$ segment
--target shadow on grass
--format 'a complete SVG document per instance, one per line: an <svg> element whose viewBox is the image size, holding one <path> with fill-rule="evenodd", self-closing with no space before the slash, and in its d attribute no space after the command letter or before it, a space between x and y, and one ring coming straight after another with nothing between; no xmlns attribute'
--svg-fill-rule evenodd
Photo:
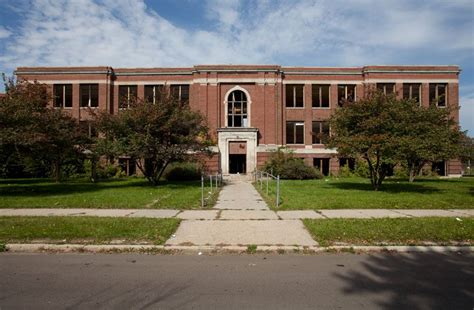
<svg viewBox="0 0 474 310"><path fill-rule="evenodd" d="M378 309L471 309L474 305L474 283L473 279L474 269L472 262L472 254L442 254L429 252L427 253L397 254L381 254L372 256L362 264L362 270L351 270L345 273L336 272L335 276L343 281L345 285L342 290L344 294L355 294L361 296L368 294L379 295Z"/></svg>
<svg viewBox="0 0 474 310"><path fill-rule="evenodd" d="M88 180L80 179L70 180L59 183L56 183L47 179L2 179L0 182L0 197L19 197L17 196L39 197L53 195L68 195L117 189L122 190L138 188L147 188L154 189L162 187L166 187L169 189L199 188L199 181L190 181L174 182L160 181L158 185L154 186L144 179L124 179L102 180L96 183L92 183Z"/></svg>
<svg viewBox="0 0 474 310"><path fill-rule="evenodd" d="M414 193L432 193L444 191L443 190L433 187L415 183L398 183L391 181L393 182L384 182L380 188L378 192L397 193L401 193L405 192ZM329 186L344 190L348 190L369 191L373 192L374 190L370 183L348 182L338 182L336 183L332 183L327 185Z"/></svg>

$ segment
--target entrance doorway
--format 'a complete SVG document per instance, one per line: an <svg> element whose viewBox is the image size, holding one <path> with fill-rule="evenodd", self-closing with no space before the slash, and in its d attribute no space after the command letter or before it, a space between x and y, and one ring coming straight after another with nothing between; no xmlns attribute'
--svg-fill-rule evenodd
<svg viewBox="0 0 474 310"><path fill-rule="evenodd" d="M246 155L244 154L229 154L229 173L232 174L240 173L241 174L245 174L246 172Z"/></svg>

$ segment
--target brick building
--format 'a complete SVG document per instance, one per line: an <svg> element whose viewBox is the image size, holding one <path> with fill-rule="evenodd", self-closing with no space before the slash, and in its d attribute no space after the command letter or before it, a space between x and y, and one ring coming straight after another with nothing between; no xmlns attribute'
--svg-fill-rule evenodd
<svg viewBox="0 0 474 310"><path fill-rule="evenodd" d="M374 85L386 92L395 92L400 96L415 98L423 105L427 105L435 98L442 98L438 103L439 107L458 106L458 86L460 69L456 66L372 66L343 68L325 67L284 67L273 65L200 65L187 68L124 68L98 67L19 67L15 73L19 79L34 80L50 85L56 107L66 110L81 121L87 122L90 118L88 107L105 110L115 114L126 107L126 98L135 95L152 101L156 100L160 89L164 87L207 117L211 133L217 142L215 149L216 155L207 162L209 169L216 170L221 169L223 173L250 172L264 163L272 150L283 145L295 150L295 156L303 158L307 164L316 166L325 174L338 172L340 165L351 161L337 157L336 150L326 148L316 133L328 133L330 129L326 121L342 99L354 100L363 95L365 85ZM456 160L436 164L440 174L457 175L461 174L461 164ZM454 117L458 120L459 116L456 110Z"/></svg>

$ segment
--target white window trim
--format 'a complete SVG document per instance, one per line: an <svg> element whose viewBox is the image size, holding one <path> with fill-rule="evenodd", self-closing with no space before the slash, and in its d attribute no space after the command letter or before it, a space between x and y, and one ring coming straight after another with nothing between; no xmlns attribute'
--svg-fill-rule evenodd
<svg viewBox="0 0 474 310"><path fill-rule="evenodd" d="M224 124L226 128L250 128L251 126L251 105L252 103L251 98L249 92L245 89L239 86L234 86L234 87L227 91L224 98L223 105L224 103L225 119ZM247 126L237 127L229 127L228 124L228 119L227 115L228 107L229 101L228 103L228 98L231 93L237 90L243 91L246 96L247 100Z"/></svg>
<svg viewBox="0 0 474 310"><path fill-rule="evenodd" d="M285 123L285 145L289 145L294 146L292 145L301 146L305 145L305 124L305 122L303 121L291 121L287 120ZM295 129L296 131L296 126L302 126L303 128L303 142L301 143L287 143L288 138L286 135L286 127L289 121L295 123ZM296 136L295 137L296 139Z"/></svg>

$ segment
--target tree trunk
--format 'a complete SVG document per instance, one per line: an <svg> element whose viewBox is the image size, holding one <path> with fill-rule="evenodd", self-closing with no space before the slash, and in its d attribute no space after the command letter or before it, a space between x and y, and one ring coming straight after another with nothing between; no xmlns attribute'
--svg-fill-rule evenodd
<svg viewBox="0 0 474 310"><path fill-rule="evenodd" d="M61 179L61 167L60 160L58 159L56 160L54 160L52 166L53 173L53 177L56 183L59 183Z"/></svg>
<svg viewBox="0 0 474 310"><path fill-rule="evenodd" d="M409 182L413 182L415 178L415 173L416 173L415 169L415 165L414 163L410 163L409 166Z"/></svg>
<svg viewBox="0 0 474 310"><path fill-rule="evenodd" d="M91 173L90 178L91 182L95 183L97 179L97 161L95 159L91 159Z"/></svg>

